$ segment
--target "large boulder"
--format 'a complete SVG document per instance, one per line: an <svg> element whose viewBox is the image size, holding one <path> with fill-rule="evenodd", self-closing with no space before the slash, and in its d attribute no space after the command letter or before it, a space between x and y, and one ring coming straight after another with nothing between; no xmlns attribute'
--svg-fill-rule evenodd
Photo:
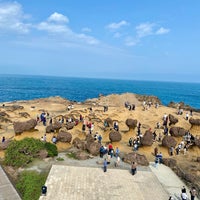
<svg viewBox="0 0 200 200"><path fill-rule="evenodd" d="M74 138L72 143L74 147L79 148L77 149L85 150L86 148L86 141L81 140L81 139L77 137L75 138Z"/></svg>
<svg viewBox="0 0 200 200"><path fill-rule="evenodd" d="M85 160L89 159L90 155L89 157L89 154L83 151L78 151L73 154L75 154L75 158L79 160Z"/></svg>
<svg viewBox="0 0 200 200"><path fill-rule="evenodd" d="M70 143L72 139L72 137L71 133L67 132L61 132L63 131L59 132L57 136L57 140L61 142L65 142Z"/></svg>
<svg viewBox="0 0 200 200"><path fill-rule="evenodd" d="M62 129L62 124L59 122L54 122L56 123L47 126L46 129L46 133L47 133L56 132L54 131L58 132L61 127Z"/></svg>
<svg viewBox="0 0 200 200"><path fill-rule="evenodd" d="M93 143L87 143L86 147L88 152L93 155L96 156L99 154L99 150L101 146L101 144L96 142L91 142Z"/></svg>
<svg viewBox="0 0 200 200"><path fill-rule="evenodd" d="M123 161L130 164L134 161L135 163L136 161L138 165L147 166L149 165L149 161L147 159L145 155L140 154L133 152L125 154L122 158Z"/></svg>
<svg viewBox="0 0 200 200"><path fill-rule="evenodd" d="M144 146L151 146L153 143L153 135L151 131L147 130L144 135L141 139L141 144Z"/></svg>
<svg viewBox="0 0 200 200"><path fill-rule="evenodd" d="M162 146L167 147L167 148L174 147L175 148L177 143L175 139L171 136L164 136L163 140L162 141Z"/></svg>
<svg viewBox="0 0 200 200"><path fill-rule="evenodd" d="M23 122L14 122L13 127L14 125L14 131L16 135L23 133L25 131L29 131L34 130L35 126L37 125L37 121L34 119L30 119L30 120Z"/></svg>
<svg viewBox="0 0 200 200"><path fill-rule="evenodd" d="M112 127L113 125L113 120L111 118L107 118L103 121L107 122L108 125Z"/></svg>
<svg viewBox="0 0 200 200"><path fill-rule="evenodd" d="M67 129L68 130L74 129L72 128L76 125L75 124L74 122L67 122L65 126Z"/></svg>
<svg viewBox="0 0 200 200"><path fill-rule="evenodd" d="M121 134L117 131L116 130L112 130L109 134L109 138L111 142L117 142L121 140L122 138Z"/></svg>
<svg viewBox="0 0 200 200"><path fill-rule="evenodd" d="M189 122L192 126L200 126L200 119L198 119L191 118L190 117Z"/></svg>
<svg viewBox="0 0 200 200"><path fill-rule="evenodd" d="M185 135L187 131L183 128L179 127L171 127L169 132L171 135L172 136L177 137L181 136L181 137Z"/></svg>
<svg viewBox="0 0 200 200"><path fill-rule="evenodd" d="M200 138L195 138L195 145L199 147L200 149Z"/></svg>
<svg viewBox="0 0 200 200"><path fill-rule="evenodd" d="M169 125L175 125L178 121L178 119L171 114L169 114Z"/></svg>
<svg viewBox="0 0 200 200"><path fill-rule="evenodd" d="M125 123L126 123L126 124L129 128L130 130L131 128L134 129L137 127L137 120L131 119L129 119L131 118L127 119Z"/></svg>
<svg viewBox="0 0 200 200"><path fill-rule="evenodd" d="M169 158L163 158L162 163L171 168L172 169L177 165L177 161L175 159Z"/></svg>
<svg viewBox="0 0 200 200"><path fill-rule="evenodd" d="M11 141L10 139L6 139L5 142L0 143L0 150L3 150L7 149L7 148Z"/></svg>

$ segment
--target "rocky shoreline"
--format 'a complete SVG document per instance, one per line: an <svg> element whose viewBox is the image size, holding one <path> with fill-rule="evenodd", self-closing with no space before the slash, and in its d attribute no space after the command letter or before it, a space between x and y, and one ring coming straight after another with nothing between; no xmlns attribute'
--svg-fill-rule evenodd
<svg viewBox="0 0 200 200"><path fill-rule="evenodd" d="M32 137L40 139L46 133L46 140L51 142L53 135L58 138L57 146L59 151L65 151L70 148L75 147L78 149L77 158L82 159L86 159L90 155L97 156L99 153L100 144L94 140L94 133L102 134L102 144L107 145L111 142L114 148L119 147L121 153L121 157L126 163L131 163L135 154L137 162L142 165L146 162L154 162L155 158L154 151L156 147L164 155L163 163L170 167L182 178L190 185L194 185L200 190L200 168L199 164L200 146L200 139L199 135L200 127L200 114L194 109L186 105L171 103L167 106L163 106L157 97L137 95L128 93L118 95L115 94L106 96L100 96L94 99L90 99L82 103L70 101L59 97L53 97L28 101L6 102L0 108L0 135L6 138L5 142L0 144L0 156L3 160L5 150L9 144L13 139L20 140L26 137ZM188 131L194 136L193 145L189 147L186 154L181 150L178 156L175 151L171 157L168 150L172 145L175 150L181 142ZM141 144L138 150L134 152L132 147L129 146L128 142L130 138L137 138L138 130L138 123L142 124L140 130L142 134ZM82 127L84 121L91 123L95 126L90 135L88 126L83 132ZM40 119L41 113L49 114L46 118L46 125L39 121L37 121L38 115ZM164 114L168 116L167 129L168 127L168 133L164 135L165 127L163 119ZM192 114L187 121L185 115L192 109ZM120 129L116 131L113 125L116 121ZM183 112L180 116L178 112L181 108ZM126 101L131 106L129 107L125 106ZM154 132L156 133L156 138L152 137ZM80 114L84 120L80 120ZM161 124L157 128L157 122ZM104 111L105 106L109 109ZM52 119L52 123L50 125L50 119ZM109 125L105 127L105 122ZM159 138L161 135L161 141ZM72 121L67 121L69 119Z"/></svg>

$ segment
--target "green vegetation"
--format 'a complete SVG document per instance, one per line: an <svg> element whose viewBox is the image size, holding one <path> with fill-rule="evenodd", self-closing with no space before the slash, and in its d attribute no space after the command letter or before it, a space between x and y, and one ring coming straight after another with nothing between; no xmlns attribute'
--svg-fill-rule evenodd
<svg viewBox="0 0 200 200"><path fill-rule="evenodd" d="M71 152L69 153L67 153L66 156L72 159L76 159L76 157L75 153Z"/></svg>
<svg viewBox="0 0 200 200"><path fill-rule="evenodd" d="M16 185L16 187L19 191L22 197L22 200L38 200L41 194L41 188L45 183L47 176L47 174L41 173L41 174L35 171L23 171L20 175Z"/></svg>
<svg viewBox="0 0 200 200"><path fill-rule="evenodd" d="M44 143L45 149L47 150L48 154L49 157L53 157L58 155L57 146L56 145L49 142L45 142L47 143Z"/></svg>
<svg viewBox="0 0 200 200"><path fill-rule="evenodd" d="M64 158L59 157L55 159L58 161L64 161Z"/></svg>
<svg viewBox="0 0 200 200"><path fill-rule="evenodd" d="M52 156L52 157L58 154L56 145L49 143L44 143L38 139L32 138L24 138L24 139L19 141L13 140L9 145L5 152L5 163L6 165L10 165L15 167L19 167L24 166L29 163L35 158L37 157L40 150L45 149L47 150L48 154L48 156Z"/></svg>

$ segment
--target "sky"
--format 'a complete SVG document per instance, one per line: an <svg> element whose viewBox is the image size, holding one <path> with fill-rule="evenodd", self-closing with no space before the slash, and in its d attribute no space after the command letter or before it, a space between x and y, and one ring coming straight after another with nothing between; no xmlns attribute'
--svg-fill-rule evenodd
<svg viewBox="0 0 200 200"><path fill-rule="evenodd" d="M0 0L0 74L14 74L77 77L122 79L139 80L169 81L188 82L200 82L200 0L195 0L191 1L185 0L115 0L45 0L35 0L29 1L25 0L11 1Z"/></svg>

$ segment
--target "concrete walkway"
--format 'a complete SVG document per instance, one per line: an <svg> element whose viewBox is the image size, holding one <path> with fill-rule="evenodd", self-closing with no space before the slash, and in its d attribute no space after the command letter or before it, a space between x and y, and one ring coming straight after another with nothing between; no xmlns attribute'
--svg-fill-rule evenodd
<svg viewBox="0 0 200 200"><path fill-rule="evenodd" d="M140 168L135 176L131 175L129 170L108 168L108 172L104 173L101 167L97 168L79 167L74 166L58 165L53 165L50 172L46 182L47 190L47 196L41 196L39 200L65 200L63 199L72 200L120 200L122 199L131 200L135 199L140 200L146 200L150 199L161 200L168 200L169 196L165 189L160 183L155 175L149 170L140 170Z"/></svg>
<svg viewBox="0 0 200 200"><path fill-rule="evenodd" d="M7 176L3 170L1 166L0 167L0 200L21 200L20 196L18 194L12 184L9 180Z"/></svg>
<svg viewBox="0 0 200 200"><path fill-rule="evenodd" d="M151 162L149 166L152 171L169 194L170 195L176 200L181 200L181 196L180 198L181 193L181 189L184 185L185 186L187 194L190 200L190 196L189 192L190 190L180 178L168 167L162 164L159 164L157 168L155 168L155 164ZM196 198L195 196L195 200L198 200L197 196Z"/></svg>

